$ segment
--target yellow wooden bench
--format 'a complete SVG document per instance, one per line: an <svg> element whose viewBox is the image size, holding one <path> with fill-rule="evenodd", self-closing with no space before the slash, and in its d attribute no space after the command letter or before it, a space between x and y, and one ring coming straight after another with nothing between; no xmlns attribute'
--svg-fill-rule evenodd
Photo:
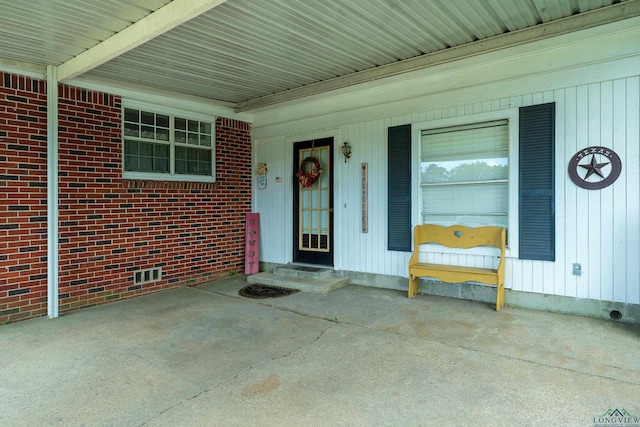
<svg viewBox="0 0 640 427"><path fill-rule="evenodd" d="M418 291L419 277L432 277L448 283L458 283L470 281L474 281L497 286L496 311L499 311L504 304L504 289L506 228L489 226L485 227L471 228L460 225L451 226L447 228L436 225L425 224L416 226L414 230L414 250L409 263L409 284L408 297L411 298L416 295ZM433 243L452 248L463 248L468 249L481 246L490 246L500 249L500 261L497 269L480 268L450 265L423 263L419 262L419 248L421 244Z"/></svg>

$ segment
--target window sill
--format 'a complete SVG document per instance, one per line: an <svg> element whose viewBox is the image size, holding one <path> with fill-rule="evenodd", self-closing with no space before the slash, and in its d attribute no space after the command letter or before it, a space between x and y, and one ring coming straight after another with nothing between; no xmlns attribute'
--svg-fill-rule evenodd
<svg viewBox="0 0 640 427"><path fill-rule="evenodd" d="M194 182L199 183L215 183L216 181L215 176L190 175L176 175L152 173L130 172L123 172L123 180L130 180L152 181L167 182L175 182L190 183Z"/></svg>

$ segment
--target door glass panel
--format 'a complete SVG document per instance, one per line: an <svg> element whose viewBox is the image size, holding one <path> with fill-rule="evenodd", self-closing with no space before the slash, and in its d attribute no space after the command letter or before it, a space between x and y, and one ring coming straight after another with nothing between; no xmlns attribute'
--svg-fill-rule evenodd
<svg viewBox="0 0 640 427"><path fill-rule="evenodd" d="M300 165L306 157L314 157L319 160L320 166L322 172L316 181L312 186L306 188L299 186L300 195L299 216L300 214L299 250L322 252L328 252L330 247L329 235L330 205L329 197L330 169L330 152L329 147L323 147L303 149L299 152Z"/></svg>
<svg viewBox="0 0 640 427"><path fill-rule="evenodd" d="M328 189L322 189L324 190L320 190L320 194L319 201L320 204L319 207L324 209L328 209L329 205L329 193Z"/></svg>

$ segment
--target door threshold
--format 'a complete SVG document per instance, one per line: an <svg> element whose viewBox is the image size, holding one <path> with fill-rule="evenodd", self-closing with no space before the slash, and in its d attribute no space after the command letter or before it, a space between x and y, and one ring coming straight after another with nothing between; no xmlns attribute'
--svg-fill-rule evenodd
<svg viewBox="0 0 640 427"><path fill-rule="evenodd" d="M333 271L333 265L315 264L311 263L295 262L291 262L287 264L284 266L295 267L297 266L302 267L310 267L315 268L332 269Z"/></svg>

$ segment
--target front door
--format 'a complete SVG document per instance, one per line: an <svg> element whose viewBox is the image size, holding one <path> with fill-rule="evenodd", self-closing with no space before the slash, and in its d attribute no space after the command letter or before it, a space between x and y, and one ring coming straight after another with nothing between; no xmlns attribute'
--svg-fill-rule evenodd
<svg viewBox="0 0 640 427"><path fill-rule="evenodd" d="M294 176L293 183L294 227L293 258L294 262L333 266L333 176L332 172L333 144L333 138L322 139L298 142L294 144ZM318 166L320 171L319 175L315 172Z"/></svg>

